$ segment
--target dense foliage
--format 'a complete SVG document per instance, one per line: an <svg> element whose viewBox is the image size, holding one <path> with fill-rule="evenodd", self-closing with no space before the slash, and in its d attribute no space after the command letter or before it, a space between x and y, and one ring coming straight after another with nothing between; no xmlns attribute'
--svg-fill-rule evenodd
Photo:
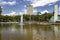
<svg viewBox="0 0 60 40"><path fill-rule="evenodd" d="M36 21L45 22L43 21L49 22L50 18L54 15L51 13L44 13L46 14L38 15L23 15L24 21L30 21L28 20L32 21ZM0 18L0 22L19 22L20 20L21 15L20 17L20 15L14 16L6 16L8 15L4 16L1 15Z"/></svg>
<svg viewBox="0 0 60 40"><path fill-rule="evenodd" d="M0 16L2 12L2 10L1 5L0 7Z"/></svg>

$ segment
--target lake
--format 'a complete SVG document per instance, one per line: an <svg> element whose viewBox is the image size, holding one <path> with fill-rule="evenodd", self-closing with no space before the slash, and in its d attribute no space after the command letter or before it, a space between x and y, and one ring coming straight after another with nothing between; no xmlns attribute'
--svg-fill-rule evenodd
<svg viewBox="0 0 60 40"><path fill-rule="evenodd" d="M3 40L60 40L60 26L52 25L45 25L33 24L26 24L22 25L14 24L0 24L0 39Z"/></svg>

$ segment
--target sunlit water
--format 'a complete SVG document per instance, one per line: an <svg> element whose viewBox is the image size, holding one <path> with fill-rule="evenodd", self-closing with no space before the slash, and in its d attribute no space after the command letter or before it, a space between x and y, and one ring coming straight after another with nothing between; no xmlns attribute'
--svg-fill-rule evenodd
<svg viewBox="0 0 60 40"><path fill-rule="evenodd" d="M60 26L50 25L51 26L39 25L39 24L30 24L28 25L27 23L26 25L18 25L18 24L0 24L0 38L1 40L55 40L56 39L56 40L60 40ZM57 35L57 37L55 37L55 35L54 35L55 33L54 33L54 27L57 27L58 29L56 35ZM57 39L56 39L57 38Z"/></svg>

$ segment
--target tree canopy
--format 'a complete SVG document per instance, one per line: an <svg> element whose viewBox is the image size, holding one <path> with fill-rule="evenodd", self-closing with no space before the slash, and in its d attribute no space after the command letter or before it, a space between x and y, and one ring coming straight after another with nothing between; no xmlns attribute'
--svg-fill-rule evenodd
<svg viewBox="0 0 60 40"><path fill-rule="evenodd" d="M0 7L0 16L2 12L2 10L1 5Z"/></svg>

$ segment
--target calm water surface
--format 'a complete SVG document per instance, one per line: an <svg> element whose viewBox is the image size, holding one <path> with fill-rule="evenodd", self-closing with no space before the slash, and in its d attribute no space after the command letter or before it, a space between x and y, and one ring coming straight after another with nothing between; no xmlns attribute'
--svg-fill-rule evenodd
<svg viewBox="0 0 60 40"><path fill-rule="evenodd" d="M50 25L49 26L45 26L45 25L39 25L39 24L30 24L28 25L27 23L26 25L18 25L18 24L0 24L0 38L1 40L60 40L60 26ZM55 28L55 29L54 29ZM55 30L55 31L54 31Z"/></svg>

